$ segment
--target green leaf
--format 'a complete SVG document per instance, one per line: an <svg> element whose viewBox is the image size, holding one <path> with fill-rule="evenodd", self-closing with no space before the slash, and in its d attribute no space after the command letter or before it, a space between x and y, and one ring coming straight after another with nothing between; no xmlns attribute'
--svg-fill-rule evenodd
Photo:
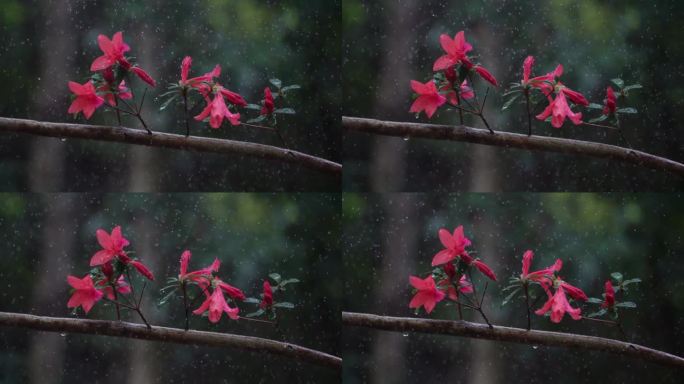
<svg viewBox="0 0 684 384"><path fill-rule="evenodd" d="M288 91L301 89L301 86L296 84L292 85L286 86L281 89L281 92L288 92Z"/></svg>
<svg viewBox="0 0 684 384"><path fill-rule="evenodd" d="M624 81L622 79L618 78L615 78L611 80L615 85L621 89L624 87Z"/></svg>
<svg viewBox="0 0 684 384"><path fill-rule="evenodd" d="M167 294L158 302L158 306L162 306L166 304L174 295L176 292L174 289Z"/></svg>
<svg viewBox="0 0 684 384"><path fill-rule="evenodd" d="M589 119L589 123L593 123L605 121L608 117L607 115L601 115L597 117L590 120Z"/></svg>
<svg viewBox="0 0 684 384"><path fill-rule="evenodd" d="M262 115L259 116L255 118L251 119L250 119L247 121L248 125L250 123L258 123L262 122L266 120L266 116Z"/></svg>
<svg viewBox="0 0 684 384"><path fill-rule="evenodd" d="M280 283L281 279L281 275L277 273L272 273L268 275L268 276L277 283Z"/></svg>
<svg viewBox="0 0 684 384"><path fill-rule="evenodd" d="M276 88L281 89L282 85L282 81L276 78L273 78L269 80L271 84L273 84Z"/></svg>
<svg viewBox="0 0 684 384"><path fill-rule="evenodd" d="M641 281L641 279L639 278L632 278L634 279L629 279L622 282L622 285L623 287L628 285L631 284L636 283L640 283Z"/></svg>
<svg viewBox="0 0 684 384"><path fill-rule="evenodd" d="M243 301L243 302L253 304L259 304L262 302L258 299L254 298L249 297L251 298L245 298Z"/></svg>
<svg viewBox="0 0 684 384"><path fill-rule="evenodd" d="M297 283L301 282L299 281L301 280L294 278L290 278L292 279L286 279L282 281L281 280L280 286L284 286L288 284Z"/></svg>
<svg viewBox="0 0 684 384"><path fill-rule="evenodd" d="M261 106L256 104L252 104L250 103L245 107L246 109L257 110L261 110L262 107Z"/></svg>
<svg viewBox="0 0 684 384"><path fill-rule="evenodd" d="M168 99L160 106L159 110L162 111L166 109L178 96L179 95L176 95Z"/></svg>
<svg viewBox="0 0 684 384"><path fill-rule="evenodd" d="M520 288L520 285L518 284L512 284L502 289L502 293L503 292L516 288Z"/></svg>
<svg viewBox="0 0 684 384"><path fill-rule="evenodd" d="M520 94L517 94L509 99L505 102L501 109L501 111L504 111L508 109L512 105L514 101L520 97Z"/></svg>
<svg viewBox="0 0 684 384"><path fill-rule="evenodd" d="M635 308L637 307L636 303L632 302L620 302L615 305L615 307L626 308Z"/></svg>
<svg viewBox="0 0 684 384"><path fill-rule="evenodd" d="M502 95L504 97L514 94L522 92L521 91L521 90L516 88L512 88L510 89Z"/></svg>
<svg viewBox="0 0 684 384"><path fill-rule="evenodd" d="M506 297L502 303L501 306L505 306L509 301L513 299L513 298L520 290L520 288L518 288L514 290L507 296Z"/></svg>
<svg viewBox="0 0 684 384"><path fill-rule="evenodd" d="M592 313L587 315L586 317L592 318L595 317L599 317L604 315L608 312L607 311L606 309L600 309L599 311L595 312Z"/></svg>
<svg viewBox="0 0 684 384"><path fill-rule="evenodd" d="M635 108L629 107L627 108L622 108L617 110L617 113L630 114L637 114L638 112Z"/></svg>
<svg viewBox="0 0 684 384"><path fill-rule="evenodd" d="M175 90L168 91L158 96L159 98L163 98L172 94L178 94L178 91L174 89Z"/></svg>
<svg viewBox="0 0 684 384"><path fill-rule="evenodd" d="M587 108L593 109L597 109L601 110L605 107L604 106L596 103L590 103Z"/></svg>
<svg viewBox="0 0 684 384"><path fill-rule="evenodd" d="M603 300L596 298L595 298L591 297L593 298L588 298L587 301L589 303L598 304L602 304L603 302Z"/></svg>
<svg viewBox="0 0 684 384"><path fill-rule="evenodd" d="M285 302L274 303L273 307L277 308L294 309L295 307L295 305L293 303Z"/></svg>
<svg viewBox="0 0 684 384"><path fill-rule="evenodd" d="M296 113L294 109L290 108L280 108L274 110L274 113L283 114L288 114L293 115Z"/></svg>
<svg viewBox="0 0 684 384"><path fill-rule="evenodd" d="M266 312L262 309L260 309L256 311L248 314L243 317L245 317L249 318L253 317L257 317L260 316Z"/></svg>
<svg viewBox="0 0 684 384"><path fill-rule="evenodd" d="M640 84L635 84L627 86L622 90L625 92L627 92L631 90L637 89L641 89L644 87Z"/></svg>
<svg viewBox="0 0 684 384"><path fill-rule="evenodd" d="M623 276L622 274L618 272L613 272L615 273L611 273L611 277L616 281L619 283L622 282L623 278Z"/></svg>

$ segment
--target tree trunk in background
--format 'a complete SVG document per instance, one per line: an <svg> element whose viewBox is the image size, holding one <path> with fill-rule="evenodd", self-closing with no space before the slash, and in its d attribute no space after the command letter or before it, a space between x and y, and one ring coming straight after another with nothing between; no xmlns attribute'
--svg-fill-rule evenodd
<svg viewBox="0 0 684 384"><path fill-rule="evenodd" d="M131 146L128 151L130 174L129 185L127 190L133 192L156 192L162 190L157 183L158 167L156 166L157 162L155 151L143 146ZM144 29L138 28L135 35L140 36L140 59L139 63L141 67L149 71L151 76L155 78L154 67L154 58L159 57L158 50L160 37L156 32ZM152 117L158 115L152 105L154 97L152 95L154 89L148 89L145 103L143 107L142 115L148 125L151 129L156 126L161 126L160 122ZM144 88L145 83L137 78L131 81L135 85L136 97L138 104ZM143 130L142 125L136 120L136 126ZM157 78L158 84L160 79Z"/></svg>
<svg viewBox="0 0 684 384"><path fill-rule="evenodd" d="M73 53L76 49L76 45L70 11L70 7L60 2L45 0L40 4L43 23L38 24L44 26L37 38L40 38L41 65L37 96L34 100L34 115L29 117L48 121L54 117L50 112L56 108L61 111L68 101L65 86L68 74L73 62ZM43 200L46 208L54 208L44 222L40 258L37 264L41 266L38 270L32 295L33 310L35 314L48 315L64 315L64 307L60 304L59 311L54 310L53 303L62 303L67 290L63 280L66 272L62 267L69 264L69 257L73 248L73 235L64 232L69 226L74 207L69 199L59 199L44 196ZM30 191L59 191L64 189L65 171L65 148L61 142L53 138L32 138L27 169L28 186ZM31 336L29 348L29 382L46 384L61 382L64 362L65 339L54 333L36 333Z"/></svg>
<svg viewBox="0 0 684 384"><path fill-rule="evenodd" d="M416 253L417 241L416 221L418 220L417 197L412 194L394 194L385 196L386 203L384 208L386 220L384 221L382 233L386 234L382 250L382 259L380 270L378 275L379 283L375 292L376 302L381 303L384 310L391 314L401 313L407 310L405 299L398 294L398 284L403 285L403 280L398 280L398 276L404 278L410 274L413 263L412 259ZM371 383L403 383L408 373L401 368L405 367L407 339L400 334L393 332L375 332L375 342L372 347L372 358L373 366Z"/></svg>
<svg viewBox="0 0 684 384"><path fill-rule="evenodd" d="M467 382L473 384L494 384L504 382L502 375L503 365L502 357L498 350L502 346L495 342L484 340L471 339L471 358L468 364L470 368L470 377ZM497 227L494 222L496 218L490 215L474 218L473 233L477 234L477 249L482 258L497 272L499 280L505 279L501 271L505 270L502 265L493 263L494 260L503 260L497 255L498 251L494 240L501 238ZM498 304L492 301L493 293L496 287L490 280L487 294L484 301L483 308L490 322L500 325L503 314L499 309ZM478 294L481 294L484 287L484 282L489 280L475 270ZM483 322L479 317L476 321Z"/></svg>
<svg viewBox="0 0 684 384"><path fill-rule="evenodd" d="M71 220L77 208L71 197L67 195L41 195L42 205L46 213L42 225L41 248L40 259L32 295L32 312L37 315L56 316L64 316L66 310L64 298L68 296L64 277L69 273L70 256L74 247L74 237L71 231L73 224ZM65 339L56 333L35 332L31 335L29 358L29 375L31 383L61 383L66 345Z"/></svg>
<svg viewBox="0 0 684 384"><path fill-rule="evenodd" d="M128 151L130 175L128 190L138 192L152 192L159 191L155 181L157 172L155 157L155 152L142 146L132 146ZM160 347L145 341L132 341L129 364L129 375L126 381L130 384L145 384L159 381L160 374L156 351ZM138 238L136 247L142 260L156 276L160 276L160 259L155 250L154 243L159 234L151 223L153 211L149 210L150 206L146 204L146 209L138 213L133 232L146 235ZM140 65L154 75L152 62L158 57L159 37L155 32L139 27L136 34L140 37ZM150 323L159 323L158 313L155 309L154 299L156 292L146 290L142 303L143 312ZM150 107L152 100L152 95L147 95L145 104L143 108L143 115L148 125L152 122L150 118L154 111ZM136 286L136 293L139 294L141 285L139 282ZM142 88L138 85L138 95L141 96ZM135 83L142 84L141 80ZM134 321L140 321L137 317Z"/></svg>
<svg viewBox="0 0 684 384"><path fill-rule="evenodd" d="M483 145L474 145L469 146L473 152L472 161L470 172L471 177L469 191L474 192L492 192L501 190L498 181L497 173L498 163L497 148ZM498 68L496 64L498 60L493 57L495 52L499 52L500 46L496 38L485 24L479 24L474 30L480 48L478 52L480 52L482 56L481 60L493 74L502 73ZM484 110L484 114L491 127L496 130L499 125L499 116L501 115L489 98ZM490 85L481 79L477 79L473 82L479 86L475 88L481 103L484 96L485 88L484 84ZM484 124L478 120L474 125L485 128ZM495 89L490 89L490 95L498 91Z"/></svg>
<svg viewBox="0 0 684 384"><path fill-rule="evenodd" d="M45 0L41 2L42 14L41 19L46 21L41 32L40 49L41 55L39 60L42 65L33 110L37 112L28 118L51 121L55 117L53 111L59 111L60 116L65 116L65 109L68 104L68 93L66 87L68 80L68 74L73 71L73 57L77 46L74 35L71 7L56 1ZM65 145L55 138L45 138L35 137L31 142L27 173L29 190L33 192L49 192L60 191L64 189L65 174Z"/></svg>
<svg viewBox="0 0 684 384"><path fill-rule="evenodd" d="M397 79L407 79L411 77L412 38L415 34L415 27L419 18L418 10L420 1L416 0L399 1L391 0L385 2L385 8L388 14L386 30L391 31L393 37L387 40L387 46L383 47L384 55L380 68L380 90L376 105L375 116L380 119L396 120L406 116L406 110L397 107L396 100L409 100L410 88L403 84L397 84ZM378 192L385 191L403 191L405 176L406 160L404 155L407 144L402 138L378 137L373 140L372 158L370 160L370 183L371 191Z"/></svg>

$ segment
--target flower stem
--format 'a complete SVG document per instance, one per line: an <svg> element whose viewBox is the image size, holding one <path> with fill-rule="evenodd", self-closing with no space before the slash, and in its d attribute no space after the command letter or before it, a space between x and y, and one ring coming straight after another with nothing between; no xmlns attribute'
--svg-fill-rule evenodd
<svg viewBox="0 0 684 384"><path fill-rule="evenodd" d="M183 298L184 306L185 312L184 310L185 316L185 331L189 330L189 308L187 298L186 282L184 280L181 285L182 286Z"/></svg>
<svg viewBox="0 0 684 384"><path fill-rule="evenodd" d="M113 293L116 311L117 320L121 321L120 310L120 303L119 305L117 298L118 300L117 294L116 287L115 283L112 283L111 285Z"/></svg>
<svg viewBox="0 0 684 384"><path fill-rule="evenodd" d="M456 101L459 106L460 106L461 102L460 93L460 85L456 83L456 87L451 87L454 89L456 97ZM463 112L462 108L458 108L459 113L460 125L464 125Z"/></svg>
<svg viewBox="0 0 684 384"><path fill-rule="evenodd" d="M529 90L525 88L524 92L526 103L528 122L528 136L532 136L532 121L530 105ZM528 330L530 329L529 324L529 303L528 306Z"/></svg>
<svg viewBox="0 0 684 384"><path fill-rule="evenodd" d="M184 108L185 123L186 129L186 137L189 137L190 133L189 121L188 116L188 108L187 95L185 91L183 92ZM186 308L187 310L187 305ZM187 319L187 314L186 317Z"/></svg>
<svg viewBox="0 0 684 384"><path fill-rule="evenodd" d="M119 128L122 125L120 113L120 112L117 108L116 113L118 124ZM118 105L118 96L115 92L114 95L115 105Z"/></svg>
<svg viewBox="0 0 684 384"><path fill-rule="evenodd" d="M526 282L524 285L524 290L526 302L527 322L527 330L529 331L531 328L531 314L530 309L529 294L529 290L528 285ZM528 106L529 108L529 103Z"/></svg>

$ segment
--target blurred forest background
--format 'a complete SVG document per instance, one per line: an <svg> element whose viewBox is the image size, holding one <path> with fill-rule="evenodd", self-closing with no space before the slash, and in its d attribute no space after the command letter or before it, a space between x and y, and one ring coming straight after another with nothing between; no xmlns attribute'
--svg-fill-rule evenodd
<svg viewBox="0 0 684 384"><path fill-rule="evenodd" d="M680 161L684 160L684 132L681 122L684 118L684 45L681 40L681 20L684 15L684 2L671 0L577 1L566 0L484 1L405 0L343 0L343 13L343 115L416 122L415 115L408 112L411 102L410 79L425 81L432 77L432 63L442 54L438 35L445 33L453 36L462 29L482 64L492 72L503 86L490 94L485 113L493 129L526 134L527 124L523 106L501 113L503 88L522 78L522 62L527 55L535 56L534 74L547 74L560 62L566 67L562 81L573 89L583 92L590 101L602 103L610 78L621 77L627 84L640 83L645 88L630 95L629 103L640 111L623 120L624 134L635 148ZM344 186L349 191L550 191L680 191L684 182L666 172L592 158L431 140L411 140L347 133L344 142L345 163ZM559 130L537 122L533 134L595 141L626 146L615 131L592 127L566 125ZM442 111L429 122L454 125L458 119L454 113ZM471 115L465 124L478 127L485 127ZM480 81L475 90L485 91ZM422 115L419 121L429 121Z"/></svg>
<svg viewBox="0 0 684 384"><path fill-rule="evenodd" d="M612 272L620 271L628 278L639 277L644 281L626 297L639 308L621 311L625 330L631 341L679 355L684 354L684 290L682 258L684 254L684 196L655 194L420 194L360 195L346 193L343 197L343 229L342 252L345 282L344 310L395 316L415 316L407 306L412 296L408 278L410 274L427 276L433 255L442 248L437 235L439 228L463 225L475 251L497 273L498 283L490 284L485 301L486 314L494 324L523 327L527 324L524 304L515 301L501 308L505 294L501 292L509 277L520 274L523 252L528 249L536 251L532 269L547 267L560 257L564 262L562 276L585 291L591 297L601 297L604 282ZM600 352L495 342L437 335L409 334L345 327L343 333L344 383L363 383L443 382L483 384L510 383L617 383L638 382L681 383L681 371L633 359ZM614 328L593 322L564 319L558 326L535 314L532 327L538 329L620 338L619 332ZM456 319L454 306L438 306L429 318ZM586 304L582 313L592 313L598 306ZM467 319L482 322L478 313L468 313ZM483 279L476 279L481 292Z"/></svg>
<svg viewBox="0 0 684 384"><path fill-rule="evenodd" d="M340 89L339 84L340 0L317 2L302 0L266 1L241 0L103 1L0 0L0 56L5 64L0 67L0 80L5 91L0 94L0 116L60 122L74 122L67 112L69 104L68 80L84 82L92 61L101 54L97 44L97 34L111 35L120 30L137 60L157 81L158 85L148 93L143 114L153 130L184 134L182 107L158 111L162 101L154 99L165 91L168 84L179 80L181 59L187 55L194 57L191 76L206 73L217 63L222 67L221 84L245 96L248 102L259 103L270 78L278 77L286 84L300 84L302 89L293 92L289 102L298 115L282 117L278 122L283 135L291 148L339 162L340 134ZM206 191L227 190L250 191L326 191L339 190L339 178L293 165L246 157L195 153L118 144L1 134L0 139L0 189L7 191ZM196 135L243 140L282 146L275 134L255 128L225 126L214 131L205 124L193 122L191 132ZM98 111L89 123L116 125L115 115ZM142 82L135 80L132 88L139 96L142 92ZM129 118L124 125L137 127L140 123Z"/></svg>
<svg viewBox="0 0 684 384"><path fill-rule="evenodd" d="M99 247L95 235L96 229L122 225L124 235L132 243L129 247L155 274L156 279L145 292L143 310L150 323L182 328L184 324L183 305L180 299L158 308L159 291L169 276L178 276L180 254L187 248L193 252L191 269L207 266L216 256L221 260L220 277L254 297L261 293L263 280L272 272L302 280L280 296L280 300L296 303L295 310L280 310L279 327L243 320L231 321L224 318L216 326L195 315L190 322L193 329L233 333L283 340L338 355L339 319L342 288L338 276L341 264L338 248L340 224L340 195L312 194L142 194L107 195L85 194L0 194L0 238L6 248L0 261L0 278L3 282L0 310L50 316L71 317L66 305L69 297L66 275L73 274L81 277L87 273L90 257ZM98 336L38 332L6 327L0 334L0 383L147 383L214 382L218 383L331 382L338 380L338 374L333 370L286 358L229 349L177 345ZM97 303L87 318L115 319L114 310ZM251 304L241 304L241 314L247 314L256 307ZM129 319L139 323L138 315L130 314Z"/></svg>

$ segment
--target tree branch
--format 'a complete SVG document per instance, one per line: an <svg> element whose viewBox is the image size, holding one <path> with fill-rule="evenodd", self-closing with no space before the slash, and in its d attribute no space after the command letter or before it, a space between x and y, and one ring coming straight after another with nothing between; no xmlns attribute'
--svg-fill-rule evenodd
<svg viewBox="0 0 684 384"><path fill-rule="evenodd" d="M248 142L193 136L188 137L181 135L157 132L151 135L141 130L121 127L44 122L31 120L0 117L0 131L23 133L50 137L87 139L166 148L226 154L235 154L282 161L299 165L331 174L341 175L342 169L341 164L303 153L273 146Z"/></svg>
<svg viewBox="0 0 684 384"><path fill-rule="evenodd" d="M4 326L30 329L53 332L64 332L100 335L138 339L171 343L220 347L228 347L268 353L279 355L341 370L342 358L318 351L293 344L255 337L231 334L190 330L186 331L181 329L153 326L149 330L145 325L125 322L115 321L46 317L16 313L0 312L0 325Z"/></svg>
<svg viewBox="0 0 684 384"><path fill-rule="evenodd" d="M684 368L684 358L661 351L630 343L605 338L567 333L531 330L498 326L491 328L484 324L473 323L465 321L453 321L383 316L362 313L342 312L342 325L363 327L401 332L415 332L450 335L534 345L542 345L609 352L641 359L665 365Z"/></svg>
<svg viewBox="0 0 684 384"><path fill-rule="evenodd" d="M620 161L659 170L665 170L684 177L684 164L665 158L635 150L607 144L551 137L533 136L498 131L492 135L486 130L462 126L451 126L402 122L383 121L372 119L343 116L342 125L346 130L406 138L424 138L465 142L495 146L583 155Z"/></svg>

